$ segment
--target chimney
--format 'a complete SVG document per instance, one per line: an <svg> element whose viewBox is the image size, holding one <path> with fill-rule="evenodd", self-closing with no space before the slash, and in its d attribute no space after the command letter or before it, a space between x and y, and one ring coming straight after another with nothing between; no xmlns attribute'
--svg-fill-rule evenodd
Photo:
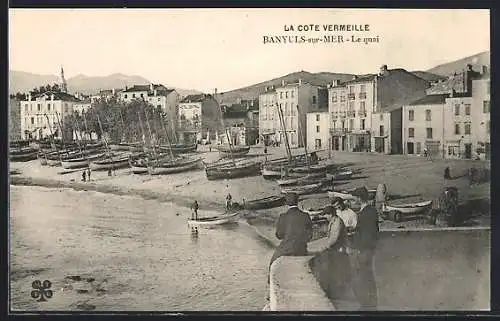
<svg viewBox="0 0 500 321"><path fill-rule="evenodd" d="M482 75L484 75L488 73L488 66L484 65L482 67Z"/></svg>
<svg viewBox="0 0 500 321"><path fill-rule="evenodd" d="M28 101L31 101L32 100L32 96L30 91L27 96L28 97Z"/></svg>

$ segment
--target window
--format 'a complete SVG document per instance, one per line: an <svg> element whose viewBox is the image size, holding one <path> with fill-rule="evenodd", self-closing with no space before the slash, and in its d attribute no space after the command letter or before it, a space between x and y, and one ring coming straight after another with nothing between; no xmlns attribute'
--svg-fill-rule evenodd
<svg viewBox="0 0 500 321"><path fill-rule="evenodd" d="M316 132L319 133L320 131L320 126L316 126Z"/></svg>
<svg viewBox="0 0 500 321"><path fill-rule="evenodd" d="M51 106L49 102L47 105L47 110L50 111Z"/></svg>
<svg viewBox="0 0 500 321"><path fill-rule="evenodd" d="M335 102L333 103L337 102L337 94L336 93L332 93L332 102Z"/></svg>
<svg viewBox="0 0 500 321"><path fill-rule="evenodd" d="M280 99L284 98L283 97L283 92L280 92Z"/></svg>
<svg viewBox="0 0 500 321"><path fill-rule="evenodd" d="M315 142L315 147L316 149L320 149L321 147L321 139L316 139Z"/></svg>
<svg viewBox="0 0 500 321"><path fill-rule="evenodd" d="M316 121L320 121L320 114L316 114Z"/></svg>
<svg viewBox="0 0 500 321"><path fill-rule="evenodd" d="M340 96L340 101L343 102L345 102L345 96L343 95Z"/></svg>
<svg viewBox="0 0 500 321"><path fill-rule="evenodd" d="M349 93L354 93L354 86L349 86Z"/></svg>
<svg viewBox="0 0 500 321"><path fill-rule="evenodd" d="M160 101L160 97L159 98L158 96L157 101Z"/></svg>
<svg viewBox="0 0 500 321"><path fill-rule="evenodd" d="M34 122L34 117L31 117L31 123L33 126Z"/></svg>
<svg viewBox="0 0 500 321"><path fill-rule="evenodd" d="M421 154L421 142L417 142L416 145L416 152L417 154Z"/></svg>
<svg viewBox="0 0 500 321"><path fill-rule="evenodd" d="M382 112L379 117L379 120L382 121L384 120L384 116Z"/></svg>
<svg viewBox="0 0 500 321"><path fill-rule="evenodd" d="M460 124L456 123L458 124L455 124L455 135L460 135Z"/></svg>
<svg viewBox="0 0 500 321"><path fill-rule="evenodd" d="M141 93L140 96L142 99L144 97L143 93Z"/></svg>
<svg viewBox="0 0 500 321"><path fill-rule="evenodd" d="M365 128L365 119L361 119L361 129L364 130Z"/></svg>
<svg viewBox="0 0 500 321"><path fill-rule="evenodd" d="M455 114L456 116L460 115L460 106L459 104L455 104Z"/></svg>
<svg viewBox="0 0 500 321"><path fill-rule="evenodd" d="M483 113L489 113L490 111L490 101L485 100L484 102L483 100Z"/></svg>
<svg viewBox="0 0 500 321"><path fill-rule="evenodd" d="M361 86L360 84L360 92L363 93L366 91L366 85L362 84Z"/></svg>
<svg viewBox="0 0 500 321"><path fill-rule="evenodd" d="M161 108L163 106L160 104L156 106L158 107L156 108Z"/></svg>
<svg viewBox="0 0 500 321"><path fill-rule="evenodd" d="M315 104L317 103L317 97L313 95L312 98L312 103Z"/></svg>
<svg viewBox="0 0 500 321"><path fill-rule="evenodd" d="M124 98L127 99L127 94L126 95L125 93Z"/></svg>
<svg viewBox="0 0 500 321"><path fill-rule="evenodd" d="M465 104L465 115L470 115L471 107L471 105L469 104Z"/></svg>
<svg viewBox="0 0 500 321"><path fill-rule="evenodd" d="M354 127L354 119L350 119L349 122L349 128L352 130Z"/></svg>
<svg viewBox="0 0 500 321"><path fill-rule="evenodd" d="M353 101L349 101L348 107L349 105L349 111L354 111L354 102Z"/></svg>
<svg viewBox="0 0 500 321"><path fill-rule="evenodd" d="M409 110L408 113L409 121L414 121L414 110Z"/></svg>
<svg viewBox="0 0 500 321"><path fill-rule="evenodd" d="M380 136L384 136L384 127L385 126L381 125L380 124L379 129Z"/></svg>
<svg viewBox="0 0 500 321"><path fill-rule="evenodd" d="M41 104L37 104L37 110L40 111L41 111Z"/></svg>
<svg viewBox="0 0 500 321"><path fill-rule="evenodd" d="M408 136L409 138L413 138L414 136L414 128L408 128Z"/></svg>
<svg viewBox="0 0 500 321"><path fill-rule="evenodd" d="M342 127L340 128L344 129L345 127L345 121L342 121Z"/></svg>
<svg viewBox="0 0 500 321"><path fill-rule="evenodd" d="M28 104L25 104L25 112L28 112Z"/></svg>
<svg viewBox="0 0 500 321"><path fill-rule="evenodd" d="M428 109L426 111L426 121L431 121L431 111L432 110Z"/></svg>
<svg viewBox="0 0 500 321"><path fill-rule="evenodd" d="M132 98L135 98L137 96L134 94L132 94Z"/></svg>
<svg viewBox="0 0 500 321"><path fill-rule="evenodd" d="M288 98L288 92L289 91L285 92L285 98Z"/></svg>
<svg viewBox="0 0 500 321"><path fill-rule="evenodd" d="M466 135L470 135L471 133L471 125L470 123L466 123L464 127L464 134Z"/></svg>
<svg viewBox="0 0 500 321"><path fill-rule="evenodd" d="M365 112L365 102L363 101L361 102L360 103L360 112Z"/></svg>
<svg viewBox="0 0 500 321"><path fill-rule="evenodd" d="M433 138L432 136L433 132L432 134L432 128L426 128L427 139L431 139Z"/></svg>

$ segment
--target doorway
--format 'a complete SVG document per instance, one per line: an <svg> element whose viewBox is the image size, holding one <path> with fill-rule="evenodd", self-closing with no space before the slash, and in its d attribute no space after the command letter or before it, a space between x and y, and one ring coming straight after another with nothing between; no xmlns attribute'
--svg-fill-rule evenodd
<svg viewBox="0 0 500 321"><path fill-rule="evenodd" d="M412 142L408 142L407 145L407 154L414 154L414 143Z"/></svg>
<svg viewBox="0 0 500 321"><path fill-rule="evenodd" d="M345 151L346 149L346 137L344 136L342 136L341 141L342 151Z"/></svg>
<svg viewBox="0 0 500 321"><path fill-rule="evenodd" d="M471 159L472 157L472 144L468 143L466 144L464 144L465 150L465 158L467 159Z"/></svg>

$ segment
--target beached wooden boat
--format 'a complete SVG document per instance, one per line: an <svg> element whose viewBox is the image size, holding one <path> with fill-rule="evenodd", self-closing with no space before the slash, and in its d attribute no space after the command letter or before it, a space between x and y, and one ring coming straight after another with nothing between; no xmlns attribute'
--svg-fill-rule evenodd
<svg viewBox="0 0 500 321"><path fill-rule="evenodd" d="M319 172L321 173L308 174L304 176L299 177L295 177L277 180L278 185L281 186L305 185L318 182L318 181L323 179L327 177L325 172Z"/></svg>
<svg viewBox="0 0 500 321"><path fill-rule="evenodd" d="M357 198L350 194L350 193L354 191L357 188L351 188L353 189L344 190L340 192L332 191L328 191L328 195L330 199L331 198L339 197L345 200L354 200ZM373 200L375 198L376 190L377 189L368 189L368 196L369 200Z"/></svg>
<svg viewBox="0 0 500 321"><path fill-rule="evenodd" d="M240 212L234 212L236 213L226 214L218 216L199 218L197 220L191 219L188 220L188 226L190 227L207 228L211 228L222 225L232 223L234 223L238 217L239 213Z"/></svg>
<svg viewBox="0 0 500 321"><path fill-rule="evenodd" d="M72 169L83 168L88 167L91 161L102 159L105 155L104 153L100 153L100 154L89 155L77 157L69 159L63 159L61 162L61 166L65 169Z"/></svg>
<svg viewBox="0 0 500 321"><path fill-rule="evenodd" d="M326 174L327 178L329 178L336 181L341 180L346 180L352 178L353 174L354 174L353 171L342 171L335 174Z"/></svg>
<svg viewBox="0 0 500 321"><path fill-rule="evenodd" d="M285 202L285 196L276 195L275 196L271 196L259 199L244 202L244 208L248 210L256 210L272 208L282 206Z"/></svg>
<svg viewBox="0 0 500 321"><path fill-rule="evenodd" d="M299 195L311 194L319 192L325 187L325 183L323 182L319 182L313 184L297 186L282 188L281 191L283 194L290 193L295 193Z"/></svg>
<svg viewBox="0 0 500 321"><path fill-rule="evenodd" d="M171 144L171 148L172 152L176 154L183 153L188 153L195 152L197 149L197 145L196 143L188 144L176 143L178 144ZM163 148L164 148L164 146L160 146ZM167 149L170 147L166 147Z"/></svg>
<svg viewBox="0 0 500 321"><path fill-rule="evenodd" d="M24 162L33 160L37 159L38 152L33 149L29 149L31 150L26 150L20 153L14 153L10 152L9 159L13 162Z"/></svg>
<svg viewBox="0 0 500 321"><path fill-rule="evenodd" d="M262 173L263 178L267 180L277 179L281 178L282 174L282 173L281 169L277 169L268 167L263 167L261 171Z"/></svg>
<svg viewBox="0 0 500 321"><path fill-rule="evenodd" d="M131 168L132 173L135 174L145 174L149 173L149 171L148 166L146 161L142 159L137 159L129 158L129 164Z"/></svg>
<svg viewBox="0 0 500 321"><path fill-rule="evenodd" d="M428 201L426 201L415 203L408 204L394 205L385 205L383 209L384 211L389 212L393 211L398 212L404 214L415 214L429 209L432 205L432 200Z"/></svg>
<svg viewBox="0 0 500 321"><path fill-rule="evenodd" d="M110 144L109 147L112 151L130 151L130 149L131 145L127 143L119 143L115 144Z"/></svg>
<svg viewBox="0 0 500 321"><path fill-rule="evenodd" d="M227 179L247 177L251 176L260 175L261 167L261 162L249 161L247 162L240 162L234 163L230 162L226 163L213 165L202 162L205 168L206 175L208 180Z"/></svg>
<svg viewBox="0 0 500 321"><path fill-rule="evenodd" d="M202 160L199 156L195 158L184 158L164 161L160 162L156 165L149 167L149 173L152 175L158 175L175 173L187 171L192 169L199 168Z"/></svg>
<svg viewBox="0 0 500 321"><path fill-rule="evenodd" d="M12 140L10 141L9 142L9 148L19 148L28 147L30 142L27 140Z"/></svg>
<svg viewBox="0 0 500 321"><path fill-rule="evenodd" d="M231 157L231 155L235 157L242 156L243 156L249 153L251 147L247 146L231 146L231 148L227 145L219 145L214 147L218 150L221 157Z"/></svg>
<svg viewBox="0 0 500 321"><path fill-rule="evenodd" d="M98 160L91 161L89 165L90 169L98 171L99 170L104 170L124 168L129 166L129 156L125 155L120 155L118 156L107 157L105 155L102 159Z"/></svg>
<svg viewBox="0 0 500 321"><path fill-rule="evenodd" d="M291 172L300 173L305 173L303 174L312 173L319 173L324 172L325 174L327 170L327 166L326 165L322 165L316 164L318 165L312 165L308 167L306 166L297 167L291 168Z"/></svg>

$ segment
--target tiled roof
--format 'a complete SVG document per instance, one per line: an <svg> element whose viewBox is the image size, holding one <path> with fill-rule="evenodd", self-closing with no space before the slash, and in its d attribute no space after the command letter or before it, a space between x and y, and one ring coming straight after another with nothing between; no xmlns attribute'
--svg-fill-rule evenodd
<svg viewBox="0 0 500 321"><path fill-rule="evenodd" d="M198 102L202 102L206 100L207 99L211 99L212 97L211 95L201 94L195 94L193 95L189 95L180 101L180 103L187 103Z"/></svg>
<svg viewBox="0 0 500 321"><path fill-rule="evenodd" d="M422 105L430 105L441 104L445 104L446 100L449 96L448 94L438 94L434 95L428 95L410 103L409 105L411 106Z"/></svg>
<svg viewBox="0 0 500 321"><path fill-rule="evenodd" d="M52 94L54 94L54 100L60 100L67 101L80 102L80 100L72 95L71 95L67 93L55 91L47 91L47 92L40 94L37 95L33 98L38 98L44 96L48 97L50 99Z"/></svg>
<svg viewBox="0 0 500 321"><path fill-rule="evenodd" d="M123 92L137 92L144 91L149 92L147 93L151 95L154 94L154 90L156 90L158 95L167 95L175 90L173 89L169 89L164 86L160 84L153 84L153 90L151 90L151 86L149 85L135 85L122 91Z"/></svg>

